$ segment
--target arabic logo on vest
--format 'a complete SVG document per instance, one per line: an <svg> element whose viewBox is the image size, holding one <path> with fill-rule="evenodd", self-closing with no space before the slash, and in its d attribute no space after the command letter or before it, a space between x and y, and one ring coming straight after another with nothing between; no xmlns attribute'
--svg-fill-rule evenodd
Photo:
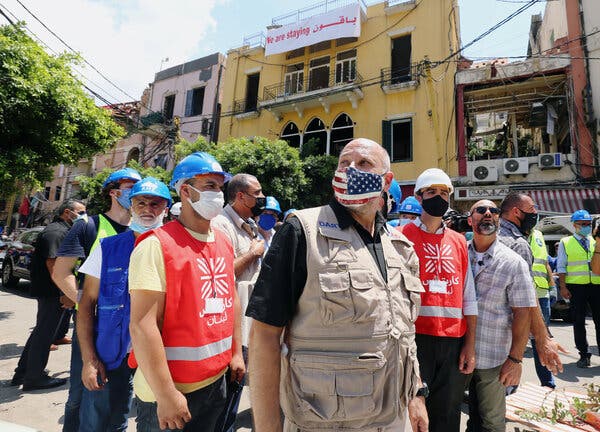
<svg viewBox="0 0 600 432"><path fill-rule="evenodd" d="M203 273L200 277L201 285L201 296L204 300L209 297L218 297L228 295L227 274L225 270L225 257L218 257L215 259L211 258L207 260L203 258L197 258L197 263L199 270Z"/></svg>
<svg viewBox="0 0 600 432"><path fill-rule="evenodd" d="M426 257L425 270L429 273L440 273L442 270L448 273L455 273L456 269L453 262L454 258L452 254L452 249L450 245L442 245L440 249L440 244L434 244L424 243L425 259Z"/></svg>

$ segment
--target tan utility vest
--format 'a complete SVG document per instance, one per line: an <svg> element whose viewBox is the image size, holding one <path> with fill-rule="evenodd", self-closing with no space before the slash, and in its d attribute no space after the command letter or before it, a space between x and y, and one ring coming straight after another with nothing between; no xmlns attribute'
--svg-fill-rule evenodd
<svg viewBox="0 0 600 432"><path fill-rule="evenodd" d="M354 227L342 230L330 205L295 212L304 230L307 246L307 280L293 319L286 329L287 353L282 354L281 404L287 420L299 428L313 431L340 430L359 430L382 427L390 424L416 393L418 370L414 337L422 286L419 279L418 259L409 241L399 232L382 234L381 240L387 268L388 282L384 281L376 263Z"/></svg>

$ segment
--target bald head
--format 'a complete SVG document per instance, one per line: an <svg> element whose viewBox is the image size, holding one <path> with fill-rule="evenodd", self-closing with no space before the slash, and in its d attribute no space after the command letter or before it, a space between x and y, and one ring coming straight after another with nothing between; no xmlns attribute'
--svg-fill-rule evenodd
<svg viewBox="0 0 600 432"><path fill-rule="evenodd" d="M358 138L349 142L341 151L339 159L338 169L351 165L347 161L352 158L355 162L355 168L366 171L372 171L360 166L358 160L365 159L362 164L368 162L378 173L382 174L390 171L390 159L386 150L376 142L372 140L364 138Z"/></svg>

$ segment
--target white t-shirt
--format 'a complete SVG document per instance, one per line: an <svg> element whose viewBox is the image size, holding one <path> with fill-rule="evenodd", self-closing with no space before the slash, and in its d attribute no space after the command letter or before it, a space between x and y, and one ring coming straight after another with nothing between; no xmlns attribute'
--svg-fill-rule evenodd
<svg viewBox="0 0 600 432"><path fill-rule="evenodd" d="M102 261L102 256L101 243L99 243L96 248L93 249L88 257L80 267L78 271L96 278L100 279L101 275Z"/></svg>

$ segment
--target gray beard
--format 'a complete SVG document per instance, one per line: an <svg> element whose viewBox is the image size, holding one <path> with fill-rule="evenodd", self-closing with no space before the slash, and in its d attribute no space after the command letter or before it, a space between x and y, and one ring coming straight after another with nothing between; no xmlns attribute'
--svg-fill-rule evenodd
<svg viewBox="0 0 600 432"><path fill-rule="evenodd" d="M477 227L477 233L479 234L488 236L494 234L497 230L498 226L495 224L491 222L481 222Z"/></svg>

